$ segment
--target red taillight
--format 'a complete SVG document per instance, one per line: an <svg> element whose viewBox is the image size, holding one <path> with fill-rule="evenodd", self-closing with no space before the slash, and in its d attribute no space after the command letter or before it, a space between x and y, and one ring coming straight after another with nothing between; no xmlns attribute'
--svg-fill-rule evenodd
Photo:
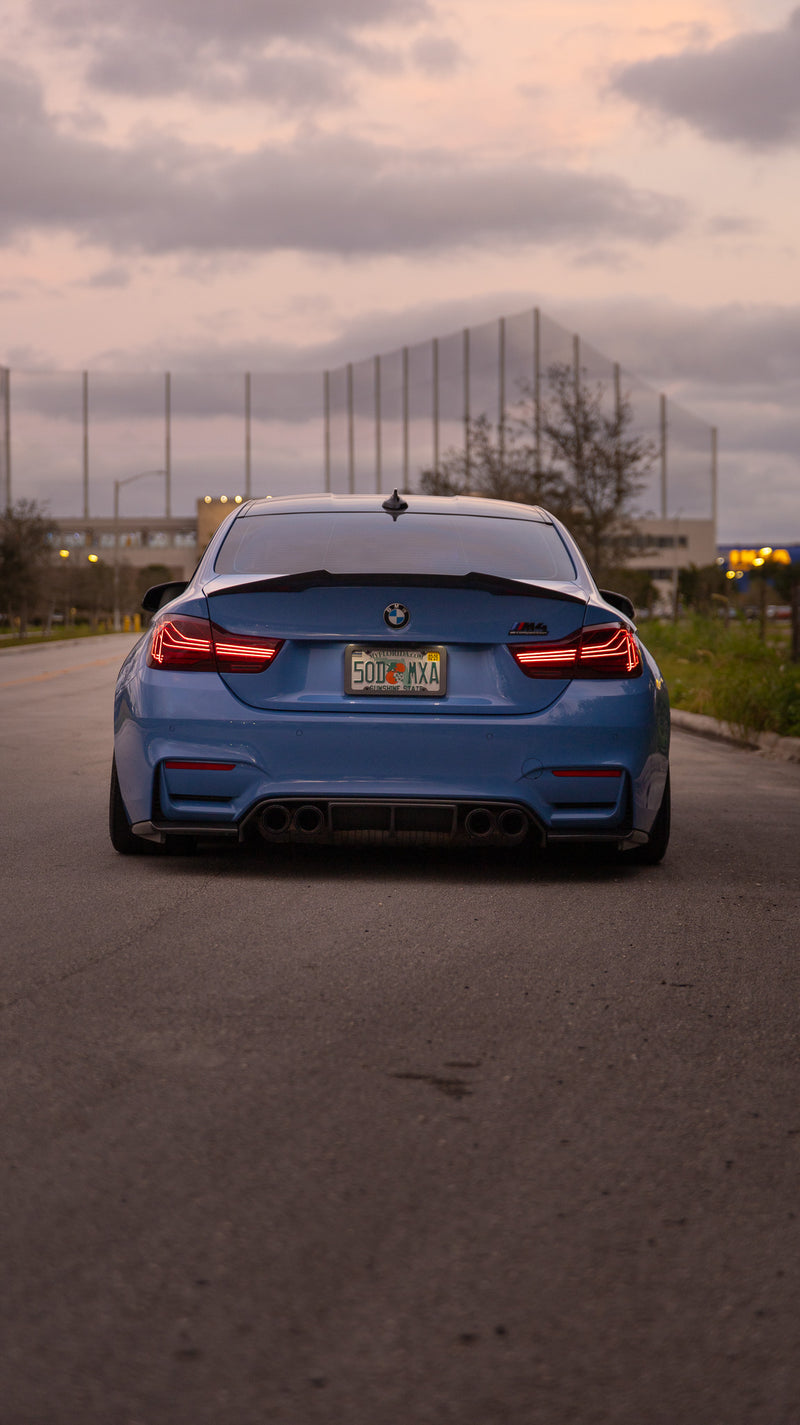
<svg viewBox="0 0 800 1425"><path fill-rule="evenodd" d="M636 640L628 628L620 625L600 625L583 629L566 639L555 642L508 646L511 653L526 676L533 678L568 678L637 677L641 670L641 660Z"/></svg>
<svg viewBox="0 0 800 1425"><path fill-rule="evenodd" d="M201 618L186 616L173 616L157 623L152 630L147 665L154 668L187 671L216 671L232 673L256 673L264 671L271 663L282 646L283 640L233 634Z"/></svg>
<svg viewBox="0 0 800 1425"><path fill-rule="evenodd" d="M177 616L159 621L152 630L147 665L154 668L188 671L216 671L211 634L211 626L209 620L185 616Z"/></svg>
<svg viewBox="0 0 800 1425"><path fill-rule="evenodd" d="M218 668L220 672L238 673L255 673L264 671L271 663L282 646L284 640L234 635L212 624L212 632Z"/></svg>

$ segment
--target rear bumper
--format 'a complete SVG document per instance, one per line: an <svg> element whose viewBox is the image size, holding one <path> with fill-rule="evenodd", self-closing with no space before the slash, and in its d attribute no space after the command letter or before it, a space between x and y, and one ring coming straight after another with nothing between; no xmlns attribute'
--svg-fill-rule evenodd
<svg viewBox="0 0 800 1425"><path fill-rule="evenodd" d="M337 808L349 802L377 808L429 804L458 806L454 839L459 840L469 808L484 804L520 808L540 843L566 840L623 841L646 838L662 798L668 763L669 719L666 695L648 676L625 683L593 684L590 698L574 683L544 712L513 717L371 714L369 710L331 715L264 712L244 707L214 674L168 675L142 670L119 689L115 711L115 743L118 777L128 816L136 833L159 839L166 834L243 838L267 804L318 804L324 807L326 834L334 839L347 828L336 826ZM167 769L167 761L223 761L229 771ZM560 770L614 772L610 777L558 776ZM397 836L398 825L373 829Z"/></svg>
<svg viewBox="0 0 800 1425"><path fill-rule="evenodd" d="M145 839L162 843L177 836L197 840L246 840L256 831L268 844L429 846L514 846L526 841L539 847L565 842L584 841L604 842L627 848L647 842L647 834L631 829L629 814L612 826L585 825L580 829L546 829L526 804L496 801L386 800L376 797L368 799L333 798L329 799L271 798L257 804L237 823L202 821L194 822L169 820L161 817L134 824L132 831Z"/></svg>

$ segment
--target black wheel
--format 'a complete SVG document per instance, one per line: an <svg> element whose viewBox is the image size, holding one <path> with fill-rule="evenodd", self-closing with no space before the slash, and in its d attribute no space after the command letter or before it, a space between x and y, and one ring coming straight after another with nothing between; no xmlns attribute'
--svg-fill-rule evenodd
<svg viewBox="0 0 800 1425"><path fill-rule="evenodd" d="M625 854L626 858L639 864L654 865L662 860L666 852L670 837L671 803L670 778L668 770L662 801L651 830L647 845L637 847Z"/></svg>
<svg viewBox="0 0 800 1425"><path fill-rule="evenodd" d="M136 836L132 833L119 786L115 760L112 760L109 806L109 831L112 844L118 853L124 855L149 855L156 854L162 850L159 845Z"/></svg>

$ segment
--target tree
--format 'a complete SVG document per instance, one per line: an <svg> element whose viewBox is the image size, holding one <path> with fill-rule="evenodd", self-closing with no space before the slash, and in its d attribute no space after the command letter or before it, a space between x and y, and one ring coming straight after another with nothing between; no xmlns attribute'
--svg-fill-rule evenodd
<svg viewBox="0 0 800 1425"><path fill-rule="evenodd" d="M446 451L437 469L426 469L421 472L420 487L425 494L476 494L487 497L544 506L557 514L563 499L559 482L550 470L539 468L525 440L520 438L519 422L506 422L504 427L494 427L485 414L469 422L465 447Z"/></svg>
<svg viewBox="0 0 800 1425"><path fill-rule="evenodd" d="M469 423L466 449L448 449L438 467L421 472L420 487L426 493L472 493L542 505L564 521L582 546L596 578L606 581L609 571L624 563L631 536L630 510L657 453L652 442L634 433L632 407L627 396L611 402L603 382L589 383L585 369L577 377L573 366L556 362L547 369L547 393L541 405L538 426L543 440L537 442L537 412L533 393L525 387L508 421L494 428L485 415Z"/></svg>
<svg viewBox="0 0 800 1425"><path fill-rule="evenodd" d="M604 586L628 597L634 605L637 611L651 610L658 600L658 591L647 569L636 569L625 566L608 566L604 571Z"/></svg>
<svg viewBox="0 0 800 1425"><path fill-rule="evenodd" d="M726 600L730 593L723 566L715 563L703 566L698 566L692 563L678 571L678 594L683 605L705 615L710 615L719 606L721 600Z"/></svg>
<svg viewBox="0 0 800 1425"><path fill-rule="evenodd" d="M585 367L577 374L569 363L555 363L548 368L548 393L543 414L542 431L547 444L550 469L560 478L571 530L584 550L595 576L603 580L609 569L625 561L632 531L630 511L635 497L641 490L657 452L653 442L633 432L633 411L627 396L610 402L603 382L588 383Z"/></svg>
<svg viewBox="0 0 800 1425"><path fill-rule="evenodd" d="M29 616L35 609L42 596L45 573L50 562L52 550L51 543L55 528L35 501L20 500L12 507L8 507L0 519L0 607L10 622L18 617L22 634L26 631Z"/></svg>

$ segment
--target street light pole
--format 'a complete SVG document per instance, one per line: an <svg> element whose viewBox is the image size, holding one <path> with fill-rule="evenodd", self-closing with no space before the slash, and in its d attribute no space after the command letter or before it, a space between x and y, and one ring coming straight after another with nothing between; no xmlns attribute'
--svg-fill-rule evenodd
<svg viewBox="0 0 800 1425"><path fill-rule="evenodd" d="M168 471L164 469L146 470L114 482L114 498L113 515L114 537L113 584L113 627L115 632L120 632L121 622L119 603L119 491L122 486L149 476L161 476L168 480Z"/></svg>

